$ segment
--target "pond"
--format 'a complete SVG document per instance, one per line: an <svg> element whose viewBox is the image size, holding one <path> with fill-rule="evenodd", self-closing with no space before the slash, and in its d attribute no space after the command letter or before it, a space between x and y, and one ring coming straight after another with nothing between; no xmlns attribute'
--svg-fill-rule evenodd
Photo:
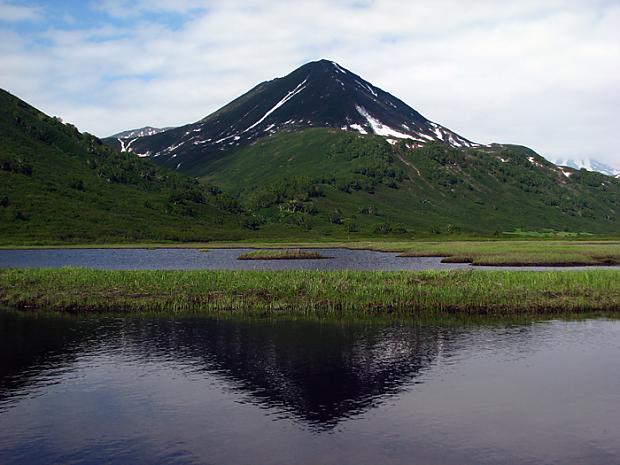
<svg viewBox="0 0 620 465"><path fill-rule="evenodd" d="M483 464L516 463L524 464L615 463L620 455L620 321L604 319L487 324L392 322L215 319L203 317L66 316L0 312L0 460L2 464L98 463L255 464Z"/></svg>
<svg viewBox="0 0 620 465"><path fill-rule="evenodd" d="M0 268L17 267L56 267L71 266L107 269L219 269L242 270L246 269L267 270L303 269L312 270L366 270L389 271L412 270L490 269L519 270L568 270L591 269L596 267L473 267L467 264L442 263L440 257L398 257L399 253L392 253L363 250L333 249L307 249L331 258L316 260L257 260L245 261L236 259L241 254L252 249L209 249L207 253L197 249L48 249L26 250L0 250ZM615 267L605 267L620 269L620 265Z"/></svg>

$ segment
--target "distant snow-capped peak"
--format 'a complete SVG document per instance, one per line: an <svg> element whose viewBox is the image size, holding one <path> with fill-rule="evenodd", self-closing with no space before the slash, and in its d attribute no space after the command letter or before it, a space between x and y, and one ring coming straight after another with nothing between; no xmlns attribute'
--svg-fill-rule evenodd
<svg viewBox="0 0 620 465"><path fill-rule="evenodd" d="M560 159L554 162L557 166L564 166L572 168L579 170L582 169L586 169L587 171L598 172L609 176L620 177L620 170L603 163L596 160L588 159L582 159L578 160L574 159Z"/></svg>

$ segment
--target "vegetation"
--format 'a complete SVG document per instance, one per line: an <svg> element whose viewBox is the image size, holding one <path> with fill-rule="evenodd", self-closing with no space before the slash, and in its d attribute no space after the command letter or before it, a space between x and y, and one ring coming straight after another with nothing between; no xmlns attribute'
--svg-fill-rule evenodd
<svg viewBox="0 0 620 465"><path fill-rule="evenodd" d="M317 252L298 249L290 250L260 250L243 253L239 255L238 260L292 260L299 259L325 259L330 257L324 256Z"/></svg>
<svg viewBox="0 0 620 465"><path fill-rule="evenodd" d="M580 171L567 178L560 169L527 148L517 146L501 145L471 149L455 149L439 143L431 143L421 148L412 148L405 139L393 147L381 137L327 129L314 128L296 132L285 132L262 139L211 161L195 172L203 181L220 185L261 221L256 227L262 237L276 236L283 231L309 238L327 234L334 237L431 236L456 237L464 235L500 235L505 231L536 237L562 237L593 233L607 234L620 232L620 181L601 174Z"/></svg>
<svg viewBox="0 0 620 465"><path fill-rule="evenodd" d="M406 246L407 250L400 255L406 257L440 256L445 257L443 261L453 263L471 263L475 265L512 265L516 266L535 265L557 266L564 265L620 265L620 242L584 242L538 241L487 241L485 242L439 242L411 243Z"/></svg>
<svg viewBox="0 0 620 465"><path fill-rule="evenodd" d="M524 147L510 146L481 147L476 149L455 149L434 142L418 149L408 146L406 140L393 146L380 137L324 128L279 133L212 159L199 173L200 181L160 167L131 153L121 153L103 144L99 139L57 119L49 117L0 89L0 245L19 245L88 243L191 242L250 239L311 240L326 238L353 240L372 238L399 240L434 237L452 240L465 237L500 236L508 230L516 237L551 237L616 234L620 231L620 180L580 170L567 179L558 168Z"/></svg>
<svg viewBox="0 0 620 465"><path fill-rule="evenodd" d="M157 166L132 154L118 152L102 144L100 140L90 134L78 132L74 126L45 115L0 89L0 186L0 242L7 244L28 244L62 242L127 242L153 239L179 241L241 237L242 214L237 202L217 188Z"/></svg>
<svg viewBox="0 0 620 465"><path fill-rule="evenodd" d="M0 303L16 308L82 312L91 311L105 312L111 311L223 312L236 314L365 315L443 313L488 314L492 315L564 312L571 313L601 311L616 312L620 311L620 272L609 270L569 272L392 272L240 271L107 271L72 268L58 269L14 269L0 270Z"/></svg>

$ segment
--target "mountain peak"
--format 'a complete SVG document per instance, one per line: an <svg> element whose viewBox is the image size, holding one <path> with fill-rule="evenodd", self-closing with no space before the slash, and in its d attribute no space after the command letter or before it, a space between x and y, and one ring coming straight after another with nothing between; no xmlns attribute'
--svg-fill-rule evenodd
<svg viewBox="0 0 620 465"><path fill-rule="evenodd" d="M263 82L219 110L195 123L146 137L140 137L122 144L139 155L158 157L158 161L171 167L181 169L188 163L196 164L202 159L207 159L279 132L318 127L357 132L362 135L375 134L383 137L393 145L398 139L407 140L409 147L419 147L431 142L443 143L453 147L474 147L478 145L440 125L430 121L399 99L377 87L333 61L323 59L304 64L286 76Z"/></svg>

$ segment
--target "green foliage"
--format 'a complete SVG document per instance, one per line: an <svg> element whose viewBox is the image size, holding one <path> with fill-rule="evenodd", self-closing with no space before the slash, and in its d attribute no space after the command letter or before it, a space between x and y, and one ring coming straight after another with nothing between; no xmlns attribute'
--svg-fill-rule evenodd
<svg viewBox="0 0 620 465"><path fill-rule="evenodd" d="M163 169L130 153L120 153L104 145L92 135L78 132L74 126L65 124L58 118L50 118L4 91L0 91L0 187L0 238L3 243L70 242L124 242L142 240L203 240L240 237L242 230L238 223L244 215L237 201L214 186L200 184L197 180Z"/></svg>
<svg viewBox="0 0 620 465"><path fill-rule="evenodd" d="M336 208L328 214L328 218L330 223L335 224L342 224L343 218L342 212L340 209Z"/></svg>
<svg viewBox="0 0 620 465"><path fill-rule="evenodd" d="M311 214L314 234L343 234L343 219L355 217L356 229L367 236L386 235L375 227L379 223L387 223L393 226L389 234L401 234L394 226L423 235L436 234L488 234L520 228L530 230L550 229L602 233L620 232L620 181L594 173L577 173L568 180L557 168L528 149L516 146L496 146L471 149L454 149L440 143L431 143L422 148L410 149L406 140L393 147L380 137L319 128L297 132L276 134L215 160L200 173L204 180L220 185L250 209L262 211L268 221L262 231L277 230L277 224L282 224L281 209ZM310 196L309 189L317 189L321 195Z"/></svg>
<svg viewBox="0 0 620 465"><path fill-rule="evenodd" d="M392 226L388 223L380 223L375 226L374 231L377 234L387 234L391 232L392 230Z"/></svg>

